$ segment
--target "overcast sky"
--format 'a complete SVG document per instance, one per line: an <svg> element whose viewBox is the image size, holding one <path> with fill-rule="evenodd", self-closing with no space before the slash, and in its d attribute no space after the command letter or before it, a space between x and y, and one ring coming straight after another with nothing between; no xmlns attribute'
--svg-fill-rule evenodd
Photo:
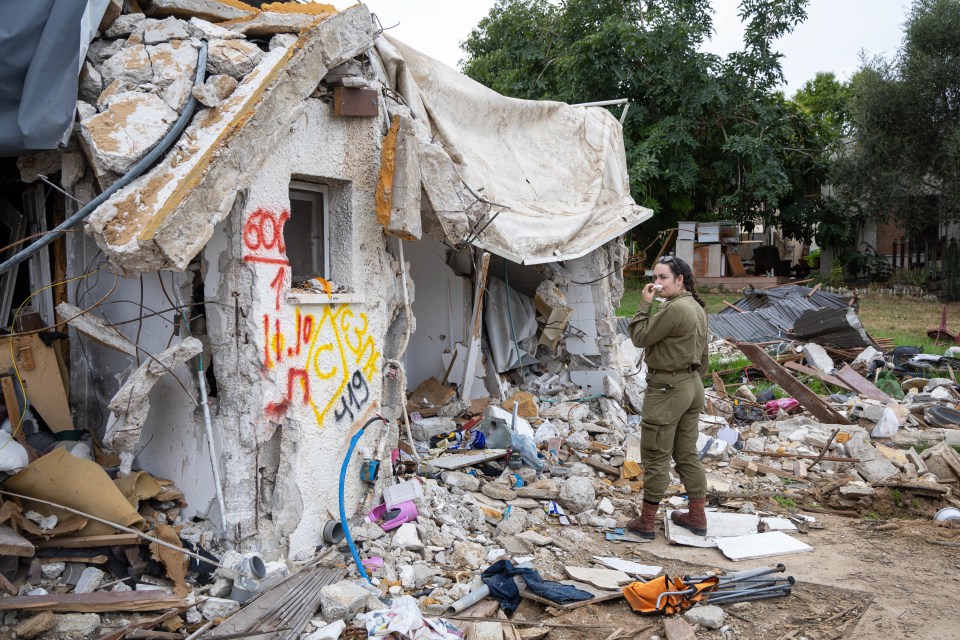
<svg viewBox="0 0 960 640"><path fill-rule="evenodd" d="M848 78L858 67L858 55L862 49L871 55L880 53L889 55L896 51L902 39L902 27L910 0L811 0L808 9L808 19L791 34L780 41L778 48L785 56L782 63L787 83L785 93L790 96L819 71L832 71L842 78ZM365 4L379 16L384 27L397 26L389 32L407 44L455 68L464 54L458 46L494 5L494 0L366 0ZM739 4L738 0L713 0L715 37L706 50L722 55L741 47L743 29L737 14ZM342 8L355 4L355 0L333 0L336 7Z"/></svg>

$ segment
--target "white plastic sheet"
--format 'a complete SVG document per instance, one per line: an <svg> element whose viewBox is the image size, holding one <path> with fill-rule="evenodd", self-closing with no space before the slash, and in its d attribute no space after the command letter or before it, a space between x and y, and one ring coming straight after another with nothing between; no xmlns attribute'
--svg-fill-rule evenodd
<svg viewBox="0 0 960 640"><path fill-rule="evenodd" d="M421 173L423 188L448 238L455 243L465 240L518 263L536 264L579 258L651 217L653 211L636 205L630 195L626 161L620 124L604 107L575 107L559 102L521 100L505 97L385 34L376 40L376 50L391 87L400 94L426 132L421 145ZM475 239L470 230L481 226L499 211L495 220ZM470 189L487 201L500 206L479 204Z"/></svg>

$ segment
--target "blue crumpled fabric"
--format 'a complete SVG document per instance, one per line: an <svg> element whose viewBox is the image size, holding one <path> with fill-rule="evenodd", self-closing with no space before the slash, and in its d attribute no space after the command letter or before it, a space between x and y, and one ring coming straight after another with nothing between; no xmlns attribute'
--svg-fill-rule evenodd
<svg viewBox="0 0 960 640"><path fill-rule="evenodd" d="M594 597L591 593L584 591L573 586L543 579L535 569L516 567L508 560L500 560L492 565L482 572L481 579L489 588L491 596L497 599L501 607L507 615L511 615L519 605L521 597L518 588L512 577L519 574L533 593L559 604L567 604L590 599Z"/></svg>

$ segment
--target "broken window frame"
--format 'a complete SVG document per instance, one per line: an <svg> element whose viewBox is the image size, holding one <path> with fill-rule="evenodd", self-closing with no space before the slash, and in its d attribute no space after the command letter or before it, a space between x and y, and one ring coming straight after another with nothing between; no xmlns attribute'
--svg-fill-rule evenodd
<svg viewBox="0 0 960 640"><path fill-rule="evenodd" d="M295 265L289 250L292 243L302 242L300 238L287 237L285 225L284 240L287 246L287 256L290 266L292 280L296 282L315 277L330 279L330 230L329 217L330 201L329 186L300 180L291 180L288 189L291 220L285 224L289 225L293 218L294 193L319 194L319 211L313 210L312 215L311 233L308 239L312 263L308 273L302 273L302 265ZM307 198L300 198L299 201L307 201ZM311 199L315 203L316 199Z"/></svg>

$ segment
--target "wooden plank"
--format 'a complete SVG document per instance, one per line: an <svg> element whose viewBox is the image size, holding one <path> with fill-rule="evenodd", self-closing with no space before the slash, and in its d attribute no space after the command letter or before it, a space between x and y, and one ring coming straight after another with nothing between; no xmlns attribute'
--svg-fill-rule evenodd
<svg viewBox="0 0 960 640"><path fill-rule="evenodd" d="M730 267L730 275L734 277L746 277L748 274L743 266L741 258L738 254L728 253L726 257Z"/></svg>
<svg viewBox="0 0 960 640"><path fill-rule="evenodd" d="M533 593L528 588L520 592L521 597L535 601L544 604L562 611L567 611L579 608L590 604L594 604L611 600L622 598L623 594L622 590L618 591L605 591L597 588L589 584L574 580L565 580L560 583L572 585L579 589L586 591L593 594L593 598L587 600L561 605Z"/></svg>
<svg viewBox="0 0 960 640"><path fill-rule="evenodd" d="M859 394L865 397L887 403L892 402L893 398L878 388L872 383L846 364L837 374L840 379L847 383L848 386Z"/></svg>
<svg viewBox="0 0 960 640"><path fill-rule="evenodd" d="M176 595L155 591L131 591L127 592L103 592L75 594L53 594L13 597L0 600L0 611L46 611L69 612L111 612L154 611L183 606L185 604L182 598Z"/></svg>
<svg viewBox="0 0 960 640"><path fill-rule="evenodd" d="M7 525L0 525L0 555L14 556L19 557L33 557L35 553L35 546L28 540L16 532Z"/></svg>
<svg viewBox="0 0 960 640"><path fill-rule="evenodd" d="M816 418L822 423L850 425L850 421L786 370L756 344L748 343L736 343L738 348L746 355L749 360L761 369L770 380L776 383L794 398Z"/></svg>
<svg viewBox="0 0 960 640"><path fill-rule="evenodd" d="M580 459L582 462L593 468L603 472L611 476L618 477L620 476L620 469L605 463L591 456L587 456Z"/></svg>
<svg viewBox="0 0 960 640"><path fill-rule="evenodd" d="M726 399L728 396L723 380L717 372L712 373L713 388L718 394L721 398Z"/></svg>
<svg viewBox="0 0 960 640"><path fill-rule="evenodd" d="M475 378L475 372L481 349L482 327L482 315L489 265L491 256L489 252L484 252L480 259L480 264L477 270L474 292L474 306L472 315L471 332L461 388L460 398L471 399L472 386Z"/></svg>
<svg viewBox="0 0 960 640"><path fill-rule="evenodd" d="M73 422L66 393L65 385L55 351L44 343L38 335L32 334L13 338L7 337L0 340L0 372L14 374L12 354L15 354L17 369L22 380L25 393L30 403L54 433L74 429ZM24 355L29 352L35 367L27 370ZM10 339L14 341L11 351Z"/></svg>
<svg viewBox="0 0 960 640"><path fill-rule="evenodd" d="M742 471L746 471L751 464L757 473L766 474L772 474L778 477L796 481L800 478L792 473L776 467L758 463L752 463L742 458L732 458L730 461L730 468Z"/></svg>
<svg viewBox="0 0 960 640"><path fill-rule="evenodd" d="M667 640L696 640L696 636L688 622L682 617L677 616L673 617L663 617L664 630Z"/></svg>
<svg viewBox="0 0 960 640"><path fill-rule="evenodd" d="M35 542L35 546L39 548L77 548L134 545L139 544L141 539L136 534L123 533L118 534L66 537L49 539Z"/></svg>
<svg viewBox="0 0 960 640"><path fill-rule="evenodd" d="M847 383L832 375L811 367L806 366L794 361L789 361L783 366L790 370L817 378L824 382L843 389L852 390Z"/></svg>
<svg viewBox="0 0 960 640"><path fill-rule="evenodd" d="M39 557L41 564L47 564L59 562L77 562L87 564L101 565L106 563L109 558L105 555L97 555L93 556L45 556Z"/></svg>

